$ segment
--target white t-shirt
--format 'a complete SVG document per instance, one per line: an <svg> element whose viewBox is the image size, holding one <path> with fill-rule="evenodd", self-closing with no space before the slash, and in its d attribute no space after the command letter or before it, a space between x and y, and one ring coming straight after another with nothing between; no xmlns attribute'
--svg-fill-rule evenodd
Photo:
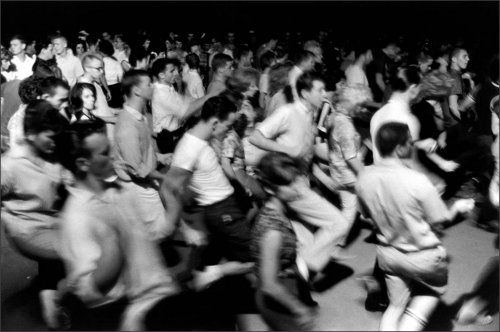
<svg viewBox="0 0 500 332"><path fill-rule="evenodd" d="M106 81L108 85L112 85L120 83L123 76L123 69L119 62L109 57L104 57L103 60L104 64L105 76Z"/></svg>
<svg viewBox="0 0 500 332"><path fill-rule="evenodd" d="M193 172L192 178L190 182L190 188L197 194L196 201L201 206L208 206L222 201L228 198L234 193L234 189L224 173L213 148L209 146L208 142L200 139L186 132L178 143L173 156L172 166L178 167Z"/></svg>
<svg viewBox="0 0 500 332"><path fill-rule="evenodd" d="M119 51L117 49L113 55L120 65L121 65L122 61L127 61L128 63L128 58L125 52L126 51Z"/></svg>
<svg viewBox="0 0 500 332"><path fill-rule="evenodd" d="M352 64L346 69L345 73L346 77L346 83L349 84L360 84L366 87L368 87L369 86L367 78L365 72L361 66L353 64Z"/></svg>
<svg viewBox="0 0 500 332"><path fill-rule="evenodd" d="M183 81L186 83L186 87L185 96L193 99L197 99L201 98L205 96L205 92L201 78L197 71L193 70L194 71L190 71L183 77Z"/></svg>
<svg viewBox="0 0 500 332"><path fill-rule="evenodd" d="M66 57L56 56L57 64L61 71L63 76L67 81L71 88L76 84L77 78L84 74L84 70L83 69L82 64L79 58L73 55L68 51Z"/></svg>
<svg viewBox="0 0 500 332"><path fill-rule="evenodd" d="M21 80L25 79L33 74L32 68L36 60L27 55L25 55L25 61L21 62L19 58L16 56L13 57L11 61L16 67L16 71L15 78Z"/></svg>
<svg viewBox="0 0 500 332"><path fill-rule="evenodd" d="M409 105L402 101L393 99L390 99L387 104L376 112L372 118L370 124L370 132L373 144L373 153L374 163L378 163L381 159L375 143L375 139L378 129L384 124L390 122L404 123L408 125L413 141L419 140L420 128L420 124L418 120L411 112Z"/></svg>

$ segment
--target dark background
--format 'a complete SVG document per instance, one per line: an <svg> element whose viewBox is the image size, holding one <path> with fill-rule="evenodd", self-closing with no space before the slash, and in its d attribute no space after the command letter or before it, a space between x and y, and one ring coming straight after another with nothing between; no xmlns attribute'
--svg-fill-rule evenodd
<svg viewBox="0 0 500 332"><path fill-rule="evenodd" d="M346 2L330 1L319 2L305 1L248 2L238 1L205 2L189 1L178 2L168 1L144 2L126 1L83 1L39 2L1 1L1 28L2 45L7 46L11 35L19 33L35 39L58 30L69 37L76 38L78 31L85 30L90 33L100 33L105 29L117 32L133 34L139 29L145 29L155 37L162 37L171 31L184 35L189 30L200 36L204 31L211 35L233 30L240 40L250 30L255 30L262 41L272 32L279 33L286 31L302 31L304 35L323 29L333 32L334 40L347 38L362 39L377 38L384 34L392 34L416 40L425 36L432 38L446 39L452 42L460 38L471 44L480 44L482 48L490 49L490 53L499 50L499 1L430 1L426 2L414 1L387 1L373 2L351 1Z"/></svg>

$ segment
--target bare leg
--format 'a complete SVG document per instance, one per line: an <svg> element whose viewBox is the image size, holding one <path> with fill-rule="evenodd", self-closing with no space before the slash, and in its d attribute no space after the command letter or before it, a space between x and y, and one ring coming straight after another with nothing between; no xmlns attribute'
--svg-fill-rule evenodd
<svg viewBox="0 0 500 332"><path fill-rule="evenodd" d="M409 305L407 310L404 314L401 320L398 331L422 331L427 323L429 318L435 310L440 301L439 296L429 295L418 295L413 297Z"/></svg>

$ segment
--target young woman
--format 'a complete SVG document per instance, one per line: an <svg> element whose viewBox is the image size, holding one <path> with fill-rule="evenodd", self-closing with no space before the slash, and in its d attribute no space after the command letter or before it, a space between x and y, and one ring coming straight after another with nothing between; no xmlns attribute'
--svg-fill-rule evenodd
<svg viewBox="0 0 500 332"><path fill-rule="evenodd" d="M283 153L268 153L258 166L259 177L263 186L270 195L257 219L252 231L252 240L251 251L256 260L255 271L257 276L256 305L262 317L272 330L313 330L315 307L305 277L301 275L300 269L297 265L296 236L289 218L287 205L299 197L302 190L308 186L307 181L300 168L299 162Z"/></svg>
<svg viewBox="0 0 500 332"><path fill-rule="evenodd" d="M76 85L72 88L71 92L70 101L70 105L76 121L81 120L95 120L96 116L92 113L95 107L96 97L96 90L93 84L85 83L76 83Z"/></svg>
<svg viewBox="0 0 500 332"><path fill-rule="evenodd" d="M108 105L113 108L121 108L123 103L123 94L121 88L121 82L124 72L123 68L118 61L114 58L113 54L114 50L112 44L107 41L103 41L99 43L99 50L103 58L104 65L105 69L105 79L109 89L112 98L108 101Z"/></svg>
<svg viewBox="0 0 500 332"><path fill-rule="evenodd" d="M84 54L87 50L86 43L84 40L78 39L78 40L75 45L75 56L77 56L81 61L82 59Z"/></svg>

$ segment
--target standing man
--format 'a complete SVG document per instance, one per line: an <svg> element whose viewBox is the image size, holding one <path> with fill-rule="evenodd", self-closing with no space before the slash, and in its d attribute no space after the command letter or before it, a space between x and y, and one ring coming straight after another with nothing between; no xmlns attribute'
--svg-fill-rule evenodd
<svg viewBox="0 0 500 332"><path fill-rule="evenodd" d="M146 223L151 240L161 240L172 234L175 229L174 222L166 217L164 207L159 195L157 181L161 181L163 177L157 170L159 163L166 165L171 162L171 155L165 155L155 152L152 140L152 133L145 116L146 103L152 99L153 88L149 74L142 70L132 70L124 74L122 81L122 88L126 99L123 109L117 118L114 133L115 170L119 177L124 181L133 185L141 198L141 204L144 208L144 216L142 220Z"/></svg>
<svg viewBox="0 0 500 332"><path fill-rule="evenodd" d="M304 50L299 50L295 56L295 63L294 67L290 70L289 75L289 82L292 89L292 93L295 100L299 100L298 94L296 88L296 84L297 80L303 73L307 71L311 71L314 67L314 60L315 56L312 52Z"/></svg>
<svg viewBox="0 0 500 332"><path fill-rule="evenodd" d="M455 120L460 120L462 112L464 111L462 103L464 101L465 97L464 85L462 77L462 71L466 69L470 59L468 53L465 49L461 48L455 48L451 53L451 64L450 68L448 72L452 78L453 82L451 94L448 98L449 104L450 115L454 117Z"/></svg>
<svg viewBox="0 0 500 332"><path fill-rule="evenodd" d="M212 64L213 74L213 78L209 85L207 89L207 94L211 94L215 90L224 90L226 87L226 82L227 78L231 76L233 69L233 59L229 56L225 54L217 54L213 59Z"/></svg>
<svg viewBox="0 0 500 332"><path fill-rule="evenodd" d="M395 61L400 51L399 47L395 41L390 40L385 43L384 48L374 54L374 60L369 68L369 73L368 77L371 89L374 96L374 101L379 103L383 102L384 96L389 79L390 73L393 72Z"/></svg>
<svg viewBox="0 0 500 332"><path fill-rule="evenodd" d="M35 60L26 54L27 42L25 38L19 35L16 35L11 38L10 45L10 50L13 55L11 62L16 66L16 73L15 78L21 80L22 80L32 75L33 72L32 69Z"/></svg>
<svg viewBox="0 0 500 332"><path fill-rule="evenodd" d="M380 163L367 167L360 174L355 186L363 215L373 220L376 226L377 238L380 243L377 247L377 260L385 275L390 303L383 315L380 324L380 331L412 331L423 330L429 318L439 303L439 298L446 290L448 279L448 269L447 256L438 235L443 228L442 223L453 220L457 214L471 211L474 206L474 200L458 200L449 211L430 181L423 175L404 166L403 160L412 157L412 140L409 127L402 123L389 122L380 127L375 138L375 144L380 152Z"/></svg>
<svg viewBox="0 0 500 332"><path fill-rule="evenodd" d="M71 87L75 85L78 77L82 76L84 72L80 59L68 51L67 44L67 39L61 35L57 35L52 38L52 42L56 56L57 64L61 71L63 76Z"/></svg>
<svg viewBox="0 0 500 332"><path fill-rule="evenodd" d="M311 165L314 152L313 145L317 130L314 121L314 113L321 106L326 95L324 81L316 72L305 72L297 81L297 88L299 99L292 104L287 104L279 108L270 116L263 121L250 137L249 142L262 149L269 151L282 152L299 159L307 166ZM307 184L301 192L301 198L289 204L290 208L297 213L302 221L294 221L293 225L300 243L299 254L311 272L321 272L331 259L337 257L340 249L338 245L343 243L350 229L348 223L337 208L313 191ZM318 229L313 235L307 228L312 226Z"/></svg>
<svg viewBox="0 0 500 332"><path fill-rule="evenodd" d="M36 53L38 54L35 62L33 66L33 75L44 78L50 76L54 76L58 78L62 78L62 73L54 59L53 46L51 41L48 39L43 41L39 42L35 45Z"/></svg>
<svg viewBox="0 0 500 332"><path fill-rule="evenodd" d="M253 61L253 53L251 49L246 45L243 45L234 51L234 59L237 65L237 69L250 68L252 68Z"/></svg>

